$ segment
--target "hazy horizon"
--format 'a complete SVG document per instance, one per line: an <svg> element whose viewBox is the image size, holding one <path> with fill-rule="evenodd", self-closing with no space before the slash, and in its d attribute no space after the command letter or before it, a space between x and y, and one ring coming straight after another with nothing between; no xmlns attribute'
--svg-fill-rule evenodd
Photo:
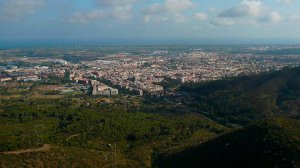
<svg viewBox="0 0 300 168"><path fill-rule="evenodd" d="M286 39L284 40L280 40L268 39L260 40L238 39L207 39L203 40L185 39L143 39L139 40L135 39L109 39L107 40L12 40L0 41L0 49L19 48L37 48L42 47L77 46L145 46L168 45L192 45L199 46L203 45L214 46L220 45L224 46L231 45L274 45L291 46L289 45L296 46L300 46L300 41Z"/></svg>

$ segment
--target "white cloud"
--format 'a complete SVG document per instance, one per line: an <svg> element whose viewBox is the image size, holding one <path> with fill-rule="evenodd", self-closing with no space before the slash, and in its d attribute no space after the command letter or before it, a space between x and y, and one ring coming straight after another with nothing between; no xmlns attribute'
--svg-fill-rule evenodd
<svg viewBox="0 0 300 168"><path fill-rule="evenodd" d="M95 0L97 4L101 5L116 6L126 6L131 5L138 1L139 0Z"/></svg>
<svg viewBox="0 0 300 168"><path fill-rule="evenodd" d="M260 25L258 21L254 19L247 19L245 20L241 19L225 18L216 18L212 20L208 23L211 25L215 27L218 26L230 26L239 24L242 25L249 25L257 27L260 27Z"/></svg>
<svg viewBox="0 0 300 168"><path fill-rule="evenodd" d="M155 15L163 13L179 13L186 10L190 8L194 5L191 0L167 0L163 3L155 3L150 6L142 11L143 14L151 15Z"/></svg>
<svg viewBox="0 0 300 168"><path fill-rule="evenodd" d="M166 10L169 12L173 12L175 13L183 11L188 9L194 6L193 2L190 0L166 0L165 5L164 5Z"/></svg>
<svg viewBox="0 0 300 168"><path fill-rule="evenodd" d="M258 0L243 0L238 4L230 8L219 13L219 18L225 18L230 19L234 21L234 24L240 23L241 24L246 24L258 26L260 22L267 23L277 23L281 21L282 21L282 17L279 12L275 11L273 11L268 7L263 5L262 1ZM224 22L224 20L217 19L215 22Z"/></svg>
<svg viewBox="0 0 300 168"><path fill-rule="evenodd" d="M184 15L180 14L175 14L173 18L172 18L174 22L180 23L184 23L186 21L186 17Z"/></svg>
<svg viewBox="0 0 300 168"><path fill-rule="evenodd" d="M128 6L119 6L112 9L111 14L113 17L121 20L126 20L131 18L132 16L132 6L130 5L126 5Z"/></svg>
<svg viewBox="0 0 300 168"><path fill-rule="evenodd" d="M278 13L280 12L271 12L270 17L272 22L279 22L282 20L282 16Z"/></svg>
<svg viewBox="0 0 300 168"><path fill-rule="evenodd" d="M279 12L275 11L274 11L272 12L271 12L265 15L258 20L259 22L272 23L277 23L281 21L282 21L283 18L282 17Z"/></svg>
<svg viewBox="0 0 300 168"><path fill-rule="evenodd" d="M133 9L132 5L139 0L95 0L96 4L98 4L97 9L85 12L78 12L72 15L68 20L69 22L76 23L87 23L95 21L98 21L107 18L114 18L120 20L127 20L132 18L133 10Z"/></svg>
<svg viewBox="0 0 300 168"><path fill-rule="evenodd" d="M44 3L44 0L7 0L0 2L0 19L3 20L10 21L14 21L19 20L27 16L34 14L37 10L41 8L41 7Z"/></svg>
<svg viewBox="0 0 300 168"><path fill-rule="evenodd" d="M105 11L101 10L92 10L94 11L90 11L85 13L81 13L79 12L74 14L69 20L70 22L75 23L86 23L97 20L105 18L107 15L107 13Z"/></svg>
<svg viewBox="0 0 300 168"><path fill-rule="evenodd" d="M121 6L115 7L109 10L97 9L91 11L85 12L80 12L73 14L71 18L69 18L69 22L76 23L87 23L95 21L104 19L109 17L121 20L126 20L131 19L132 15L132 8L129 4L128 6Z"/></svg>
<svg viewBox="0 0 300 168"><path fill-rule="evenodd" d="M147 8L143 10L142 9L142 14L149 15L156 15L166 12L164 5L157 3L155 3L153 4Z"/></svg>
<svg viewBox="0 0 300 168"><path fill-rule="evenodd" d="M278 3L289 4L293 1L291 0L277 0Z"/></svg>
<svg viewBox="0 0 300 168"><path fill-rule="evenodd" d="M261 1L251 0L243 0L241 3L235 6L220 13L219 16L221 17L236 18L241 17L256 16L254 17L261 15L262 12L263 14L263 6Z"/></svg>
<svg viewBox="0 0 300 168"><path fill-rule="evenodd" d="M293 22L300 22L300 15L296 14L292 15L288 17L288 21Z"/></svg>
<svg viewBox="0 0 300 168"><path fill-rule="evenodd" d="M202 21L207 20L207 14L203 13L196 13L195 16L196 19Z"/></svg>
<svg viewBox="0 0 300 168"><path fill-rule="evenodd" d="M176 22L181 23L186 21L186 15L185 17L182 13L187 10L193 7L194 5L194 3L190 0L165 0L164 3L155 3L145 9L143 9L141 13L144 15L144 21L146 22L150 22L150 20L161 21L172 21Z"/></svg>

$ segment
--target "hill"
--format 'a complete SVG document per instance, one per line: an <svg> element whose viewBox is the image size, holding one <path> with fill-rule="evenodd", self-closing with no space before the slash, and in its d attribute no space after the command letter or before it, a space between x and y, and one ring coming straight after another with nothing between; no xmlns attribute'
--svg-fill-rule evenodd
<svg viewBox="0 0 300 168"><path fill-rule="evenodd" d="M204 144L176 153L165 153L158 157L159 158L155 163L155 167L170 167L174 168L179 167L244 167L300 167L300 121L293 119L287 119L279 118L269 120L261 121L239 130L226 134Z"/></svg>
<svg viewBox="0 0 300 168"><path fill-rule="evenodd" d="M275 116L291 116L295 117L300 115L300 108L299 104L300 100L300 67L295 68L284 68L283 70L256 75L239 77L232 79L227 79L205 83L190 83L183 86L178 91L187 93L185 99L185 105L189 107L193 107L203 114L213 119L224 123L247 124L255 120L262 118L267 118Z"/></svg>
<svg viewBox="0 0 300 168"><path fill-rule="evenodd" d="M152 160L152 154L154 150L161 150L166 148L186 146L191 143L212 139L228 129L199 115L173 115L153 114L142 112L130 111L124 110L124 105L117 102L114 104L101 104L98 97L90 97L80 98L69 96L59 95L55 98L49 98L48 95L41 97L32 96L27 98L21 93L14 91L20 95L6 99L0 99L0 167L113 167L150 167ZM110 99L117 101L118 97Z"/></svg>

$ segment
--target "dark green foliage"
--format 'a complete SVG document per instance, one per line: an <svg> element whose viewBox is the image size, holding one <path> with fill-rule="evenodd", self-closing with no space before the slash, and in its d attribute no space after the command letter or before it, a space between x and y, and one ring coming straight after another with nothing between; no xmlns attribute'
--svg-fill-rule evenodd
<svg viewBox="0 0 300 168"><path fill-rule="evenodd" d="M189 106L197 108L201 113L225 124L230 123L246 124L261 117L268 118L278 114L293 115L299 115L297 111L299 108L296 102L299 100L299 85L300 68L291 69L287 68L281 71L273 72L259 75L238 77L234 79L228 79L201 84L197 83L191 83L181 87L180 91L191 93L185 97L192 100L185 103Z"/></svg>
<svg viewBox="0 0 300 168"><path fill-rule="evenodd" d="M40 144L35 142L39 141L46 143L63 144L69 146L86 146L88 142L99 138L109 142L121 142L125 141L129 144L135 145L136 144L150 143L152 141L161 140L170 137L176 137L177 140L188 138L194 132L201 129L214 132L210 128L222 129L220 126L216 126L201 118L196 118L192 120L188 118L176 116L166 116L158 114L150 114L139 112L138 113L126 112L109 106L100 106L92 103L88 106L78 104L67 97L64 99L37 99L25 101L24 99L17 99L13 101L3 100L1 108L3 110L0 114L1 125L0 140L1 151L38 146ZM37 133L36 129L40 129Z"/></svg>
<svg viewBox="0 0 300 168"><path fill-rule="evenodd" d="M169 77L165 77L164 81L160 83L157 83L162 86L163 86L164 90L174 89L178 87L179 85L180 87L181 81L177 79L172 79Z"/></svg>
<svg viewBox="0 0 300 168"><path fill-rule="evenodd" d="M181 167L230 167L230 168L251 167L299 167L300 165L300 129L299 131L300 122L296 120L286 119L273 119L271 120L263 121L234 132L222 136L203 144L175 154L166 154L159 156L156 162L157 167L168 167L172 168Z"/></svg>

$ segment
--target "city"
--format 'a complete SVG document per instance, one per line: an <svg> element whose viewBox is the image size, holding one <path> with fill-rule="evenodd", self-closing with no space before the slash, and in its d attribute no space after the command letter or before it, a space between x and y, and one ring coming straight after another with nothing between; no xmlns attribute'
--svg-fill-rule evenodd
<svg viewBox="0 0 300 168"><path fill-rule="evenodd" d="M187 52L183 50L175 55L167 50L160 50L148 51L149 55L138 56L122 52L114 54L110 54L95 58L98 60L84 61L80 61L75 63L60 59L32 57L16 57L13 59L4 57L0 62L0 69L2 72L0 78L2 85L6 82L14 81L19 82L37 81L46 80L51 77L66 78L72 83L77 84L64 88L59 88L64 92L68 91L71 92L75 90L84 90L85 93L89 93L89 88L93 87L93 95L101 94L102 95L114 95L118 94L118 88L122 88L141 96L145 93L149 94L160 95L167 94L167 90L161 85L169 79L179 84L193 82L204 82L229 78L245 75L257 74L266 72L279 70L285 67L294 67L300 64L300 55L293 55L282 57L266 55L255 55L251 53L241 54L225 54L213 52L205 52L198 49L194 49ZM104 80L109 82L110 86L100 82ZM102 89L97 88L99 84L103 85ZM95 80L99 80L96 85ZM102 91L98 94L98 89Z"/></svg>

